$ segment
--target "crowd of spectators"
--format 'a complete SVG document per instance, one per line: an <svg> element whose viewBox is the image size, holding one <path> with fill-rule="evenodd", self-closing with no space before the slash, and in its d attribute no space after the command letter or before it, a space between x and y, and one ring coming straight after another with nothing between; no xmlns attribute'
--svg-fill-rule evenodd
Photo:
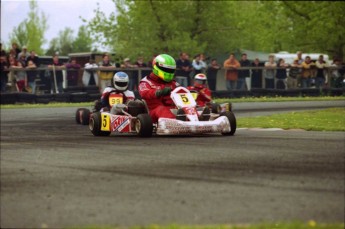
<svg viewBox="0 0 345 229"><path fill-rule="evenodd" d="M333 87L344 87L344 65L340 59L334 59L332 63L328 63L324 60L323 55L319 56L318 60L312 60L309 55L302 59L302 52L297 52L296 57L292 64L287 64L283 58L276 60L274 55L269 55L268 60L262 61L256 58L252 61L249 60L246 53L241 54L241 59L237 60L235 54L231 53L228 58L224 61L223 65L219 64L215 58L206 58L204 54L196 54L192 60L187 52L181 52L176 60L176 67L175 78L178 83L186 87L193 85L193 76L199 73L203 73L207 75L207 80L210 90L215 91L217 88L217 77L220 69L224 69L225 86L227 90L248 90L252 88L282 89L309 88L311 87L322 88L326 85ZM112 62L111 56L106 52L98 64L92 57L86 64L80 65L75 58L71 58L68 63L62 63L57 54L52 56L51 63L47 65L46 74L49 80L50 93L63 93L66 87L97 85L102 92L106 86L110 85L113 74L120 69L125 71L129 76L130 81L129 86L129 90L137 90L140 76L143 77L150 72L152 64L152 60L145 61L143 57L139 56L133 63L129 58L125 58L117 63ZM39 72L37 69L40 65L40 60L33 49L29 51L24 45L21 50L16 43L13 43L11 48L7 54L1 47L1 92L6 92L6 85L10 84L14 81L15 90L36 93L36 82L39 76ZM338 67L328 71L328 67ZM63 72L67 73L64 79ZM138 67L141 70L139 75Z"/></svg>

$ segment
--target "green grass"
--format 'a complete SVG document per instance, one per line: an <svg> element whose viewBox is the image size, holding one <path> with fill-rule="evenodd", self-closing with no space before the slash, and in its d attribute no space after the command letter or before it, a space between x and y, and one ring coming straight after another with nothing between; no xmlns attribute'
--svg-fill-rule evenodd
<svg viewBox="0 0 345 229"><path fill-rule="evenodd" d="M74 227L74 229L132 229L344 229L344 223L322 224L311 220L305 223L300 222L282 223L266 223L250 225L192 225L177 225L175 224L163 226L161 225L137 226L131 227L120 227L100 226L78 227Z"/></svg>
<svg viewBox="0 0 345 229"><path fill-rule="evenodd" d="M345 108L329 108L331 109L319 110L315 111L297 112L269 115L270 116L249 117L237 118L237 128L253 128L257 127L262 128L271 128L294 129L302 129L310 131L345 131Z"/></svg>
<svg viewBox="0 0 345 229"><path fill-rule="evenodd" d="M279 102L298 101L334 101L345 100L345 96L339 96L335 97L331 96L309 97L282 97L279 96L275 97L253 97L233 98L221 98L223 99L217 98L213 100L218 103L230 102L234 103L241 102Z"/></svg>

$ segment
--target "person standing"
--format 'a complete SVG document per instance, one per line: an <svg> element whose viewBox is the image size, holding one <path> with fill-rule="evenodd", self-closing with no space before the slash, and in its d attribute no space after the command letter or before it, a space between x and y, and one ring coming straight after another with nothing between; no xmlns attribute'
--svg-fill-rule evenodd
<svg viewBox="0 0 345 229"><path fill-rule="evenodd" d="M103 56L103 59L98 65L100 69L99 73L100 87L100 91L103 92L106 87L111 85L112 84L111 80L112 80L114 74L113 71L116 68L115 65L110 62L110 59L109 54L105 53Z"/></svg>
<svg viewBox="0 0 345 229"><path fill-rule="evenodd" d="M67 70L67 83L68 87L75 86L77 86L78 85L79 71L81 67L80 65L76 63L76 59L74 58L72 58L70 63L68 63L65 65Z"/></svg>
<svg viewBox="0 0 345 229"><path fill-rule="evenodd" d="M190 85L190 74L193 69L192 66L191 62L189 61L189 57L187 53L183 52L181 52L178 60L176 60L176 70L175 74L176 80L182 86L186 87Z"/></svg>
<svg viewBox="0 0 345 229"><path fill-rule="evenodd" d="M220 68L220 65L218 64L216 59L212 59L210 64L209 65L207 69L207 79L209 87L210 90L215 91L216 91L217 78L217 74Z"/></svg>
<svg viewBox="0 0 345 229"><path fill-rule="evenodd" d="M196 75L200 73L204 73L206 69L207 65L206 64L201 58L201 54L197 54L194 59L193 58L192 64L194 71L194 75Z"/></svg>
<svg viewBox="0 0 345 229"><path fill-rule="evenodd" d="M265 88L268 89L274 89L275 85L275 83L274 85L277 63L276 65L274 58L276 57L273 55L269 55L268 61L265 64Z"/></svg>
<svg viewBox="0 0 345 229"><path fill-rule="evenodd" d="M0 57L0 68L1 66L0 73L0 91L1 93L6 92L6 88L8 81L9 66L6 55L2 54Z"/></svg>
<svg viewBox="0 0 345 229"><path fill-rule="evenodd" d="M317 72L315 80L315 84L316 88L322 88L324 85L326 81L326 77L325 70L328 66L327 62L325 61L323 55L320 55L318 59L315 64L316 64Z"/></svg>
<svg viewBox="0 0 345 229"><path fill-rule="evenodd" d="M238 71L238 75L237 88L239 90L245 90L247 89L246 80L247 77L250 77L250 70L248 69L242 69ZM245 53L243 53L241 57L240 63L241 67L247 68L250 67L251 63L250 62L247 58L247 54Z"/></svg>
<svg viewBox="0 0 345 229"><path fill-rule="evenodd" d="M256 68L263 67L263 65L257 57L252 63L251 66L255 68L251 70L251 88L262 88L262 69L254 69Z"/></svg>
<svg viewBox="0 0 345 229"><path fill-rule="evenodd" d="M239 60L238 62L236 59L234 53L231 53L229 57L229 58L224 61L223 66L225 68L225 72L226 86L229 91L233 90L237 88L238 72L238 70L237 70L240 66Z"/></svg>
<svg viewBox="0 0 345 229"><path fill-rule="evenodd" d="M298 59L296 58L292 64L291 64L288 77L287 80L287 85L289 89L296 89L298 86L298 78L300 78L300 75L301 65L298 64Z"/></svg>
<svg viewBox="0 0 345 229"><path fill-rule="evenodd" d="M286 71L286 68L290 66L289 65L285 63L285 60L281 58L278 61L277 69L276 74L277 81L276 82L276 88L279 89L286 89L287 69Z"/></svg>
<svg viewBox="0 0 345 229"><path fill-rule="evenodd" d="M314 63L312 63L310 56L306 56L305 60L302 64L302 71L301 82L302 88L309 88L311 85L312 69L312 65L313 67Z"/></svg>
<svg viewBox="0 0 345 229"><path fill-rule="evenodd" d="M84 86L94 85L98 86L99 84L99 80L97 70L98 70L98 66L95 62L95 60L91 58L88 63L85 64L84 69L82 80Z"/></svg>
<svg viewBox="0 0 345 229"><path fill-rule="evenodd" d="M50 70L50 74L51 90L52 95L55 90L55 93L63 93L63 74L62 70L66 69L65 68L65 67L61 61L60 62L59 57L56 53L55 55L54 53L52 63L48 65L48 69Z"/></svg>
<svg viewBox="0 0 345 229"><path fill-rule="evenodd" d="M27 76L27 85L31 93L34 94L36 93L36 78L38 73L36 69L37 67L33 60L29 60L27 63L27 64L26 68L30 70L26 72Z"/></svg>

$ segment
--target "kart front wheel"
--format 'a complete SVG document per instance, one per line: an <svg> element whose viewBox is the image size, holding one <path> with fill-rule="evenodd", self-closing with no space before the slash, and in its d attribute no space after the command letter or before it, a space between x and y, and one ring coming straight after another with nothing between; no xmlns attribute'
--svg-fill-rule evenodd
<svg viewBox="0 0 345 229"><path fill-rule="evenodd" d="M78 124L87 125L89 124L90 112L91 111L85 108L78 108L76 112L75 119L76 117L76 121Z"/></svg>
<svg viewBox="0 0 345 229"><path fill-rule="evenodd" d="M224 112L219 115L222 116L226 116L228 119L230 124L231 130L230 132L223 132L222 135L233 136L236 131L236 119L234 113L230 111L226 111L228 112Z"/></svg>
<svg viewBox="0 0 345 229"><path fill-rule="evenodd" d="M137 133L140 137L151 137L152 135L153 129L153 125L151 117L150 118L149 114L139 114L136 119L135 124L135 129Z"/></svg>
<svg viewBox="0 0 345 229"><path fill-rule="evenodd" d="M96 136L109 136L111 132L109 131L102 131L101 128L101 114L100 112L96 112L91 115L89 122L89 128L93 135Z"/></svg>

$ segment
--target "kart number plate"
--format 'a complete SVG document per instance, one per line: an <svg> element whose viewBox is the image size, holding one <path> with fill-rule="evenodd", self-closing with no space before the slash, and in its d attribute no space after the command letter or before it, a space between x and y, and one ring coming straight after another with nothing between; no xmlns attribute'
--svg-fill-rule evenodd
<svg viewBox="0 0 345 229"><path fill-rule="evenodd" d="M123 95L119 94L110 94L109 97L109 105L112 106L118 104L122 104L123 102Z"/></svg>
<svg viewBox="0 0 345 229"><path fill-rule="evenodd" d="M109 115L105 114L102 114L101 117L101 130L104 131L109 131L110 129L110 119Z"/></svg>
<svg viewBox="0 0 345 229"><path fill-rule="evenodd" d="M189 105L190 104L190 100L187 95L188 94L179 94L179 95L181 98L183 104L185 105Z"/></svg>

